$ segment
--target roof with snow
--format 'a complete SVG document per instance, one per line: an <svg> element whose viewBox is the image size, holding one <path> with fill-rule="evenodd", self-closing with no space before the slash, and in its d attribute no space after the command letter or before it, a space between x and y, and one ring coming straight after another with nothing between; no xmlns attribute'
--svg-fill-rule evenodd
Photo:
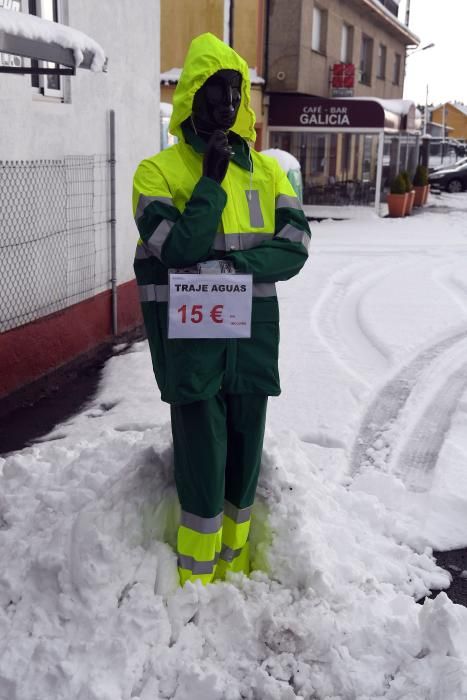
<svg viewBox="0 0 467 700"><path fill-rule="evenodd" d="M106 71L107 61L104 50L96 41L82 32L65 25L20 12L15 12L10 10L0 9L0 52L56 63L71 68L74 73L74 68L86 68L96 72ZM3 72L30 72L22 68L2 68Z"/></svg>
<svg viewBox="0 0 467 700"><path fill-rule="evenodd" d="M452 106L466 116L467 116L467 106L460 102L453 101L449 101L447 102L438 104L431 109L431 111L434 111L443 107L443 106L446 107L448 105Z"/></svg>
<svg viewBox="0 0 467 700"><path fill-rule="evenodd" d="M387 20L398 33L404 36L407 45L419 45L420 41L419 37L410 30L409 27L402 22L387 8L378 0L362 0L367 7L375 13L379 15L382 19Z"/></svg>

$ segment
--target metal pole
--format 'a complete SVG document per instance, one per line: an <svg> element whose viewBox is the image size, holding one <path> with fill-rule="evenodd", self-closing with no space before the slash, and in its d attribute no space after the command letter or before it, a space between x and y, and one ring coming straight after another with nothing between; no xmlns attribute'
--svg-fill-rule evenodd
<svg viewBox="0 0 467 700"><path fill-rule="evenodd" d="M441 162L443 165L444 161L445 147L446 123L446 108L445 104L443 104L442 109L442 134L441 155Z"/></svg>
<svg viewBox="0 0 467 700"><path fill-rule="evenodd" d="M424 126L423 135L425 136L427 133L428 112L428 83L426 86L425 112L424 110Z"/></svg>
<svg viewBox="0 0 467 700"><path fill-rule="evenodd" d="M109 160L110 172L110 216L111 252L111 286L112 308L112 332L115 337L118 333L118 323L117 316L118 310L117 287L117 271L116 248L116 163L115 140L115 111L111 109L109 113L110 141L110 156Z"/></svg>
<svg viewBox="0 0 467 700"><path fill-rule="evenodd" d="M376 178L375 199L375 211L378 216L381 216L381 196L382 174L383 165L384 147L384 133L382 130L379 135L378 145L377 166Z"/></svg>

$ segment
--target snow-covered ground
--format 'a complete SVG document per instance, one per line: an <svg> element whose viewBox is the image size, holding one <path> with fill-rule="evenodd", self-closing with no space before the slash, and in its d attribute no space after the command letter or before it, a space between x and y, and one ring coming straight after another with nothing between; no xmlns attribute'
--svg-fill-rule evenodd
<svg viewBox="0 0 467 700"><path fill-rule="evenodd" d="M271 400L252 539L255 570L249 579L239 576L215 585L177 587L176 559L172 547L178 514L171 472L171 445L167 406L159 402L145 343L115 355L106 367L98 396L79 414L31 447L0 460L0 699L5 700L241 700L377 700L461 700L467 696L467 609L452 604L444 593L420 606L416 601L433 589L449 586L450 575L435 565L431 549L467 546L467 194L430 197L430 209L403 220L367 218L314 223L310 260L298 278L280 285L282 324L281 361L283 396Z"/></svg>

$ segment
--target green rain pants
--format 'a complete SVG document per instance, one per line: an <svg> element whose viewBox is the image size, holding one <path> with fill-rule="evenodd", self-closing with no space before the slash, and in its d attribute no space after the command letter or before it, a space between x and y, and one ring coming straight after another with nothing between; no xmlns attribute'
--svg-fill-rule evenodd
<svg viewBox="0 0 467 700"><path fill-rule="evenodd" d="M248 540L251 510L255 495L260 468L266 416L267 396L252 394L237 395L221 393L207 400L186 404L171 404L171 412L176 486L182 511L177 540L178 564L181 584L198 579L205 583L224 578L227 570L249 572L249 555Z"/></svg>

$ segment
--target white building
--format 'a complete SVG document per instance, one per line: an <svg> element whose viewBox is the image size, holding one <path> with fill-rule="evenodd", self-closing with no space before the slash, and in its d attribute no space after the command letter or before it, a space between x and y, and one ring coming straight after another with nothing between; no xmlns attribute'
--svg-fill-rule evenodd
<svg viewBox="0 0 467 700"><path fill-rule="evenodd" d="M76 75L68 76L0 73L0 398L76 357L141 324L137 294L132 265L137 235L132 217L131 198L132 177L139 160L159 150L159 77L160 13L159 0L34 0L0 0L0 12L7 11L28 13L59 22L83 33L102 46L108 59L108 72L76 69ZM0 67L54 67L52 63L0 53ZM111 111L115 122L115 166L111 161ZM0 17L0 51L5 49L5 40ZM115 255L111 255L113 233Z"/></svg>

